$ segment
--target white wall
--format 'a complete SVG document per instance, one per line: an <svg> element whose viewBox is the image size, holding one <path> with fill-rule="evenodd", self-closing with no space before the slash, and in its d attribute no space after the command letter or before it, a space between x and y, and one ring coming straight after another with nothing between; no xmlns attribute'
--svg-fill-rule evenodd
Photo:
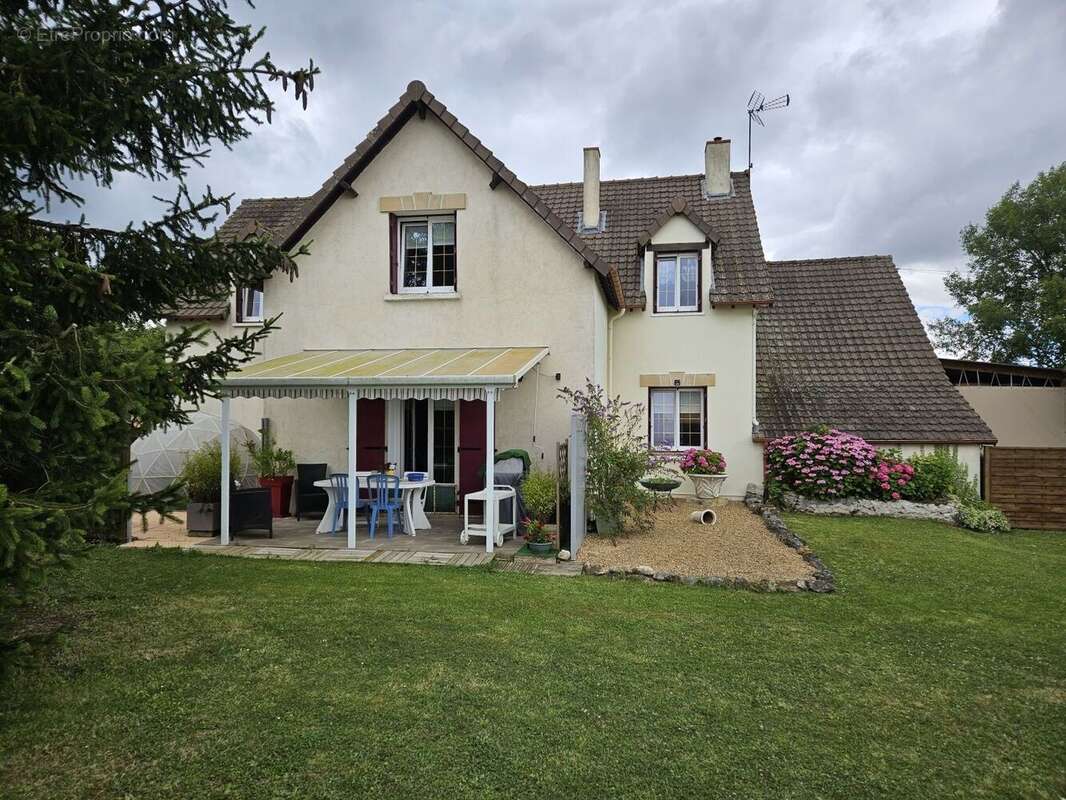
<svg viewBox="0 0 1066 800"><path fill-rule="evenodd" d="M991 428L1001 447L1066 447L1066 388L1055 387L958 386L963 396Z"/></svg>
<svg viewBox="0 0 1066 800"><path fill-rule="evenodd" d="M968 475L971 480L975 477L981 478L981 463L982 445L961 444L961 445L949 445L950 449L957 461L967 467ZM908 443L900 445L883 445L879 447L889 447L894 446L900 448L905 458L916 454L923 454L931 452L944 445L916 443Z"/></svg>
<svg viewBox="0 0 1066 800"><path fill-rule="evenodd" d="M612 393L622 394L623 399L643 404L647 415L648 389L640 385L640 374L678 372L715 374L715 385L707 389L708 447L722 452L727 460L729 477L723 488L723 494L730 497L742 497L749 482L762 486L762 449L752 439L752 414L754 398L753 313L749 306L710 308L707 299L712 283L711 249L707 248L702 255L703 311L683 314L653 314L653 253L649 250L645 256L644 287L648 300L646 310L631 311L613 323ZM675 216L652 238L652 244L690 243L703 240L705 235L682 216ZM693 493L691 483L686 480L679 493Z"/></svg>
<svg viewBox="0 0 1066 800"><path fill-rule="evenodd" d="M605 303L594 271L584 266L579 256L504 184L490 190L491 173L481 161L431 114L423 121L415 115L353 183L359 197L342 196L311 229L304 240L312 254L299 260L299 278L276 276L265 282L265 315L281 312L280 329L266 340L263 356L273 358L312 348L341 348L548 346L551 354L513 390L505 391L497 408L496 447L527 449L540 465L555 465L555 442L566 437L569 429L568 410L555 396L560 385L582 386L587 376L602 380L607 358L597 343L606 333ZM389 216L379 210L379 198L418 193L467 194L466 209L456 212L458 297L389 296ZM298 460L327 460L332 467L345 464L346 411L343 400L264 400L262 415L270 418L278 442L295 450ZM532 441L536 416L536 447Z"/></svg>

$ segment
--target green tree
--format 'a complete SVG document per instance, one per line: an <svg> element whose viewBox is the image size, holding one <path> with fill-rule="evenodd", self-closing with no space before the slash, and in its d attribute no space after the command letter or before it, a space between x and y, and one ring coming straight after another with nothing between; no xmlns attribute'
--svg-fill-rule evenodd
<svg viewBox="0 0 1066 800"><path fill-rule="evenodd" d="M953 274L944 281L949 293L969 314L966 320L942 319L932 326L938 345L971 358L1010 363L1031 362L1041 366L1066 368L1066 162L1040 175L1024 189L1016 182L997 204L987 212L984 226L968 225L962 232L962 244L969 257L969 275Z"/></svg>
<svg viewBox="0 0 1066 800"><path fill-rule="evenodd" d="M269 120L273 105L266 84L278 80L305 105L317 71L313 65L294 71L280 70L267 55L254 56L264 32L236 23L219 0L38 1L9 4L0 21L0 389L0 612L22 599L50 565L79 550L87 536L100 535L132 513L173 509L175 491L138 496L128 493L123 457L134 438L161 424L186 422L186 412L213 392L221 376L250 359L273 324L238 337L217 338L199 355L186 354L192 342L208 343L203 329L169 335L158 323L167 311L190 299L227 296L232 286L278 271L295 275L293 260L265 237L254 235L243 241L222 241L209 235L217 215L229 209L229 196L193 196L186 184L190 169L202 164L214 143L228 147L249 135L251 126ZM40 217L53 200L82 205L79 188L93 183L107 190L121 173L170 183L173 199L161 200L158 219L112 231L80 222L60 225Z"/></svg>

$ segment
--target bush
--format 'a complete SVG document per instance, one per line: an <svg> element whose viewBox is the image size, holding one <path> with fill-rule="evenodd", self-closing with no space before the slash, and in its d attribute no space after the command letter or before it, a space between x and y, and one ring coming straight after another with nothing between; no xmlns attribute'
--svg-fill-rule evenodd
<svg viewBox="0 0 1066 800"><path fill-rule="evenodd" d="M542 522L547 522L553 517L556 503L556 479L553 473L542 470L534 470L521 482L521 491L522 497L534 520Z"/></svg>
<svg viewBox="0 0 1066 800"><path fill-rule="evenodd" d="M221 443L216 440L204 444L197 450L189 454L183 466L181 475L190 503L208 503L219 502L221 498L221 478L222 466ZM240 457L235 448L230 449L230 474L232 478L239 477L243 471Z"/></svg>
<svg viewBox="0 0 1066 800"><path fill-rule="evenodd" d="M655 463L645 438L643 405L621 401L620 397L608 398L602 388L589 382L584 390L561 389L559 395L570 402L572 410L585 418L587 447L586 500L588 508L597 522L597 530L614 532L630 528L640 531L650 529L652 522L652 497L637 484Z"/></svg>
<svg viewBox="0 0 1066 800"><path fill-rule="evenodd" d="M693 448L684 452L679 468L686 474L707 475L716 475L725 473L727 465L724 456L719 452L711 450L702 450Z"/></svg>
<svg viewBox="0 0 1066 800"><path fill-rule="evenodd" d="M786 436L769 442L766 446L767 471L771 496L778 496L785 490L816 499L837 499L850 496L869 496L871 492L871 473L880 465L877 450L862 438L836 430L824 432L809 431L795 436Z"/></svg>
<svg viewBox="0 0 1066 800"><path fill-rule="evenodd" d="M914 467L907 463L902 462L896 451L879 452L878 461L870 473L869 496L876 499L887 500L898 500L902 499L915 473Z"/></svg>
<svg viewBox="0 0 1066 800"><path fill-rule="evenodd" d="M914 469L913 478L902 493L904 498L916 502L927 503L947 499L950 495L959 493L959 488L965 492L969 484L966 467L958 462L950 452L944 449L925 454L912 455L907 461Z"/></svg>
<svg viewBox="0 0 1066 800"><path fill-rule="evenodd" d="M981 503L975 503L968 505L960 505L956 519L959 525L970 530L982 532L1007 532L1011 530L1010 524L1003 512L989 504Z"/></svg>

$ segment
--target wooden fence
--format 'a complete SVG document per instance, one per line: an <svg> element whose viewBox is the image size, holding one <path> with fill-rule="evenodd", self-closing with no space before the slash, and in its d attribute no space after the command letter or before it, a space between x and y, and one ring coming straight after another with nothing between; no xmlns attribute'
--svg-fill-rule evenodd
<svg viewBox="0 0 1066 800"><path fill-rule="evenodd" d="M1066 448L1016 448L992 447L985 450L985 485L989 501L1004 511L1014 527L1066 531Z"/></svg>

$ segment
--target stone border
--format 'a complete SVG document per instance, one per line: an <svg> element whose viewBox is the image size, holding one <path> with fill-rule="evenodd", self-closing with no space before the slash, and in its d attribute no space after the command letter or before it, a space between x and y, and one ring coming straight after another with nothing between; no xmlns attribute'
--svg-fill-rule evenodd
<svg viewBox="0 0 1066 800"><path fill-rule="evenodd" d="M690 586L698 585L744 589L759 592L791 592L808 591L816 593L830 593L835 591L835 577L822 561L809 548L806 543L792 532L774 510L764 505L754 486L750 483L743 503L753 512L761 516L769 531L782 543L795 550L815 571L811 578L793 581L752 580L741 577L715 576L692 576L654 570L650 566L641 565L634 568L608 567L593 567L590 562L584 562L583 571L586 575L617 577L659 582L679 583Z"/></svg>
<svg viewBox="0 0 1066 800"><path fill-rule="evenodd" d="M951 503L920 503L904 500L887 501L863 498L846 498L828 501L803 497L790 492L785 492L780 504L787 510L816 515L876 517L928 520L957 526L958 507Z"/></svg>

